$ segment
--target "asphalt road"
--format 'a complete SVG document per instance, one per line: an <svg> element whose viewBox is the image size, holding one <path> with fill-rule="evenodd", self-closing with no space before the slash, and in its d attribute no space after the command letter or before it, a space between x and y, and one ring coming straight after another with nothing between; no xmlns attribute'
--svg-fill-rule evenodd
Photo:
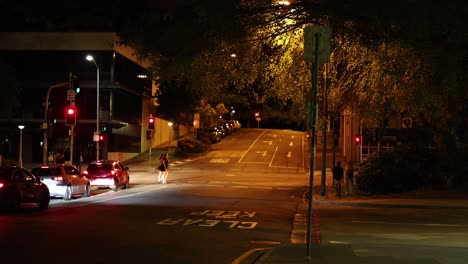
<svg viewBox="0 0 468 264"><path fill-rule="evenodd" d="M131 188L116 192L94 189L90 198L77 197L69 202L58 198L52 200L49 210L41 212L34 208L24 208L20 213L0 215L0 246L2 263L231 263L250 250L289 242L291 224L307 178L302 166L302 132L253 130L240 130L214 146L215 150L205 157L172 167L167 185L155 184L156 174L142 165L131 167Z"/></svg>
<svg viewBox="0 0 468 264"><path fill-rule="evenodd" d="M207 155L195 160L182 160L177 166L171 166L167 185L156 184L156 174L148 164L130 164L131 184L129 189L113 192L105 189L93 190L91 197L70 200L53 199L48 211L40 212L34 208L25 208L18 214L0 214L0 263L115 263L237 263L241 256L258 249L289 243L298 204L304 203L302 198L309 181L309 174L305 169L303 134L299 132L279 130L243 129L212 146L214 150ZM468 251L468 209L359 207L344 206L314 205L314 213L318 216L323 243L349 244L357 256L391 256L397 259L426 258L431 261L426 263L455 264L467 263Z"/></svg>
<svg viewBox="0 0 468 264"><path fill-rule="evenodd" d="M315 212L320 219L320 229L325 243L346 244L350 245L357 256L391 256L395 259L405 260L414 259L426 259L429 263L452 264L460 264L467 263L468 257L468 209L452 208L382 208L329 206L316 205Z"/></svg>

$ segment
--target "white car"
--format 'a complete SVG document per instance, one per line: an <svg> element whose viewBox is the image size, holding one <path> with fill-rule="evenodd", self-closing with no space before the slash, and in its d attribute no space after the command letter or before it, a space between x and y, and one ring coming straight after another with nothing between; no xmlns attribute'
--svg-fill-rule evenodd
<svg viewBox="0 0 468 264"><path fill-rule="evenodd" d="M70 165L58 164L54 164L52 165L44 165L40 167L33 168L31 171L33 175L39 177L42 182L48 186L51 197L63 197L64 200L70 200L73 195L82 195L83 197L87 197L90 195L91 187L89 180L74 166Z"/></svg>

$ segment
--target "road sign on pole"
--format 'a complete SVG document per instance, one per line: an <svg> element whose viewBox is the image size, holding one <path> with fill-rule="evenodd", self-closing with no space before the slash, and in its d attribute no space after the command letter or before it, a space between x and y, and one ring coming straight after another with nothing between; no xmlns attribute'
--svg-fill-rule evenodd
<svg viewBox="0 0 468 264"><path fill-rule="evenodd" d="M76 94L75 90L73 90L69 89L68 91L67 89L67 100L70 101L75 101L75 98Z"/></svg>
<svg viewBox="0 0 468 264"><path fill-rule="evenodd" d="M318 54L318 63L325 62L329 62L331 51L331 37L332 33L330 28L328 27L309 26L304 29L304 61L315 63L315 54Z"/></svg>

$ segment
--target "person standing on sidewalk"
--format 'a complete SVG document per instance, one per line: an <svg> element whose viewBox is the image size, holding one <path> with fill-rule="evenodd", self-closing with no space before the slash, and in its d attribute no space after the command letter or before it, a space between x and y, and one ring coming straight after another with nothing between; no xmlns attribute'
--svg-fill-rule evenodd
<svg viewBox="0 0 468 264"><path fill-rule="evenodd" d="M334 167L333 172L333 180L334 186L336 190L336 197L341 197L341 190L342 182L344 174L344 170L342 166L340 161L338 161L336 166Z"/></svg>
<svg viewBox="0 0 468 264"><path fill-rule="evenodd" d="M347 163L346 172L345 193L346 195L350 195L353 193L354 187L354 170L355 172L354 164L352 160L351 160Z"/></svg>

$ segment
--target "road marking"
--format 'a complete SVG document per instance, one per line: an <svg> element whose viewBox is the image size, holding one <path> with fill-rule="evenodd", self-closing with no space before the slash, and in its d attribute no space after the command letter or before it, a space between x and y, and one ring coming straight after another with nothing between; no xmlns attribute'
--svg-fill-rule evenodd
<svg viewBox="0 0 468 264"><path fill-rule="evenodd" d="M352 221L353 223L366 224L373 224L392 225L412 225L423 226L442 227L468 227L468 225L460 224L442 224L422 223L413 223L393 222L388 222L370 221Z"/></svg>
<svg viewBox="0 0 468 264"><path fill-rule="evenodd" d="M257 154L261 154L261 156L265 157L267 155L267 151L256 151Z"/></svg>
<svg viewBox="0 0 468 264"><path fill-rule="evenodd" d="M187 183L201 184L206 183L206 181L187 181Z"/></svg>
<svg viewBox="0 0 468 264"><path fill-rule="evenodd" d="M293 142L290 142L289 145L290 146L292 147L294 145Z"/></svg>
<svg viewBox="0 0 468 264"><path fill-rule="evenodd" d="M242 163L242 161L246 154L252 149L255 144L260 138L264 133L265 135L266 130L264 130L257 138L250 146L241 158L239 159L238 163Z"/></svg>
<svg viewBox="0 0 468 264"><path fill-rule="evenodd" d="M242 188L246 189L250 187L248 186L230 186L233 188Z"/></svg>
<svg viewBox="0 0 468 264"><path fill-rule="evenodd" d="M254 187L256 186L250 188L259 189L274 189L271 187Z"/></svg>
<svg viewBox="0 0 468 264"><path fill-rule="evenodd" d="M189 215L194 216L215 218L217 219L195 218L197 219L187 218L168 218L155 222L159 225L164 225L173 226L179 224L183 226L214 227L218 225L221 225L230 229L234 229L233 228L246 230L253 229L257 226L258 222L252 221L245 221L245 218L253 218L256 214L256 212L244 211L234 211L218 210L214 210L206 209L208 210L198 211L193 212Z"/></svg>
<svg viewBox="0 0 468 264"><path fill-rule="evenodd" d="M343 241L332 241L334 240L328 242L331 244L349 244L349 242Z"/></svg>
<svg viewBox="0 0 468 264"><path fill-rule="evenodd" d="M217 159L212 159L211 158L210 163L228 163L229 161L229 159L215 158Z"/></svg>
<svg viewBox="0 0 468 264"><path fill-rule="evenodd" d="M289 151L287 155L288 158L291 158L292 156L291 152Z"/></svg>
<svg viewBox="0 0 468 264"><path fill-rule="evenodd" d="M269 145L272 145L273 142L271 141L263 141L261 142L265 143Z"/></svg>
<svg viewBox="0 0 468 264"><path fill-rule="evenodd" d="M266 248L260 248L252 249L246 252L239 257L230 264L239 264L243 263L243 261L249 257L249 256L257 251L265 250L270 249L272 248L270 247Z"/></svg>
<svg viewBox="0 0 468 264"><path fill-rule="evenodd" d="M72 207L79 207L86 206L94 204L101 203L114 200L130 197L138 195L160 189L164 188L168 188L168 186L157 186L159 187L149 189L149 190L139 192L121 196L117 197L114 197L106 199L94 201L92 201L85 203L65 207L50 209L47 211L57 211L65 209ZM99 195L89 197L87 198L92 198L97 196L101 196L108 193L104 193Z"/></svg>
<svg viewBox="0 0 468 264"><path fill-rule="evenodd" d="M258 244L273 245L278 245L282 243L278 241L274 241L260 240L253 240L249 242L253 244Z"/></svg>

